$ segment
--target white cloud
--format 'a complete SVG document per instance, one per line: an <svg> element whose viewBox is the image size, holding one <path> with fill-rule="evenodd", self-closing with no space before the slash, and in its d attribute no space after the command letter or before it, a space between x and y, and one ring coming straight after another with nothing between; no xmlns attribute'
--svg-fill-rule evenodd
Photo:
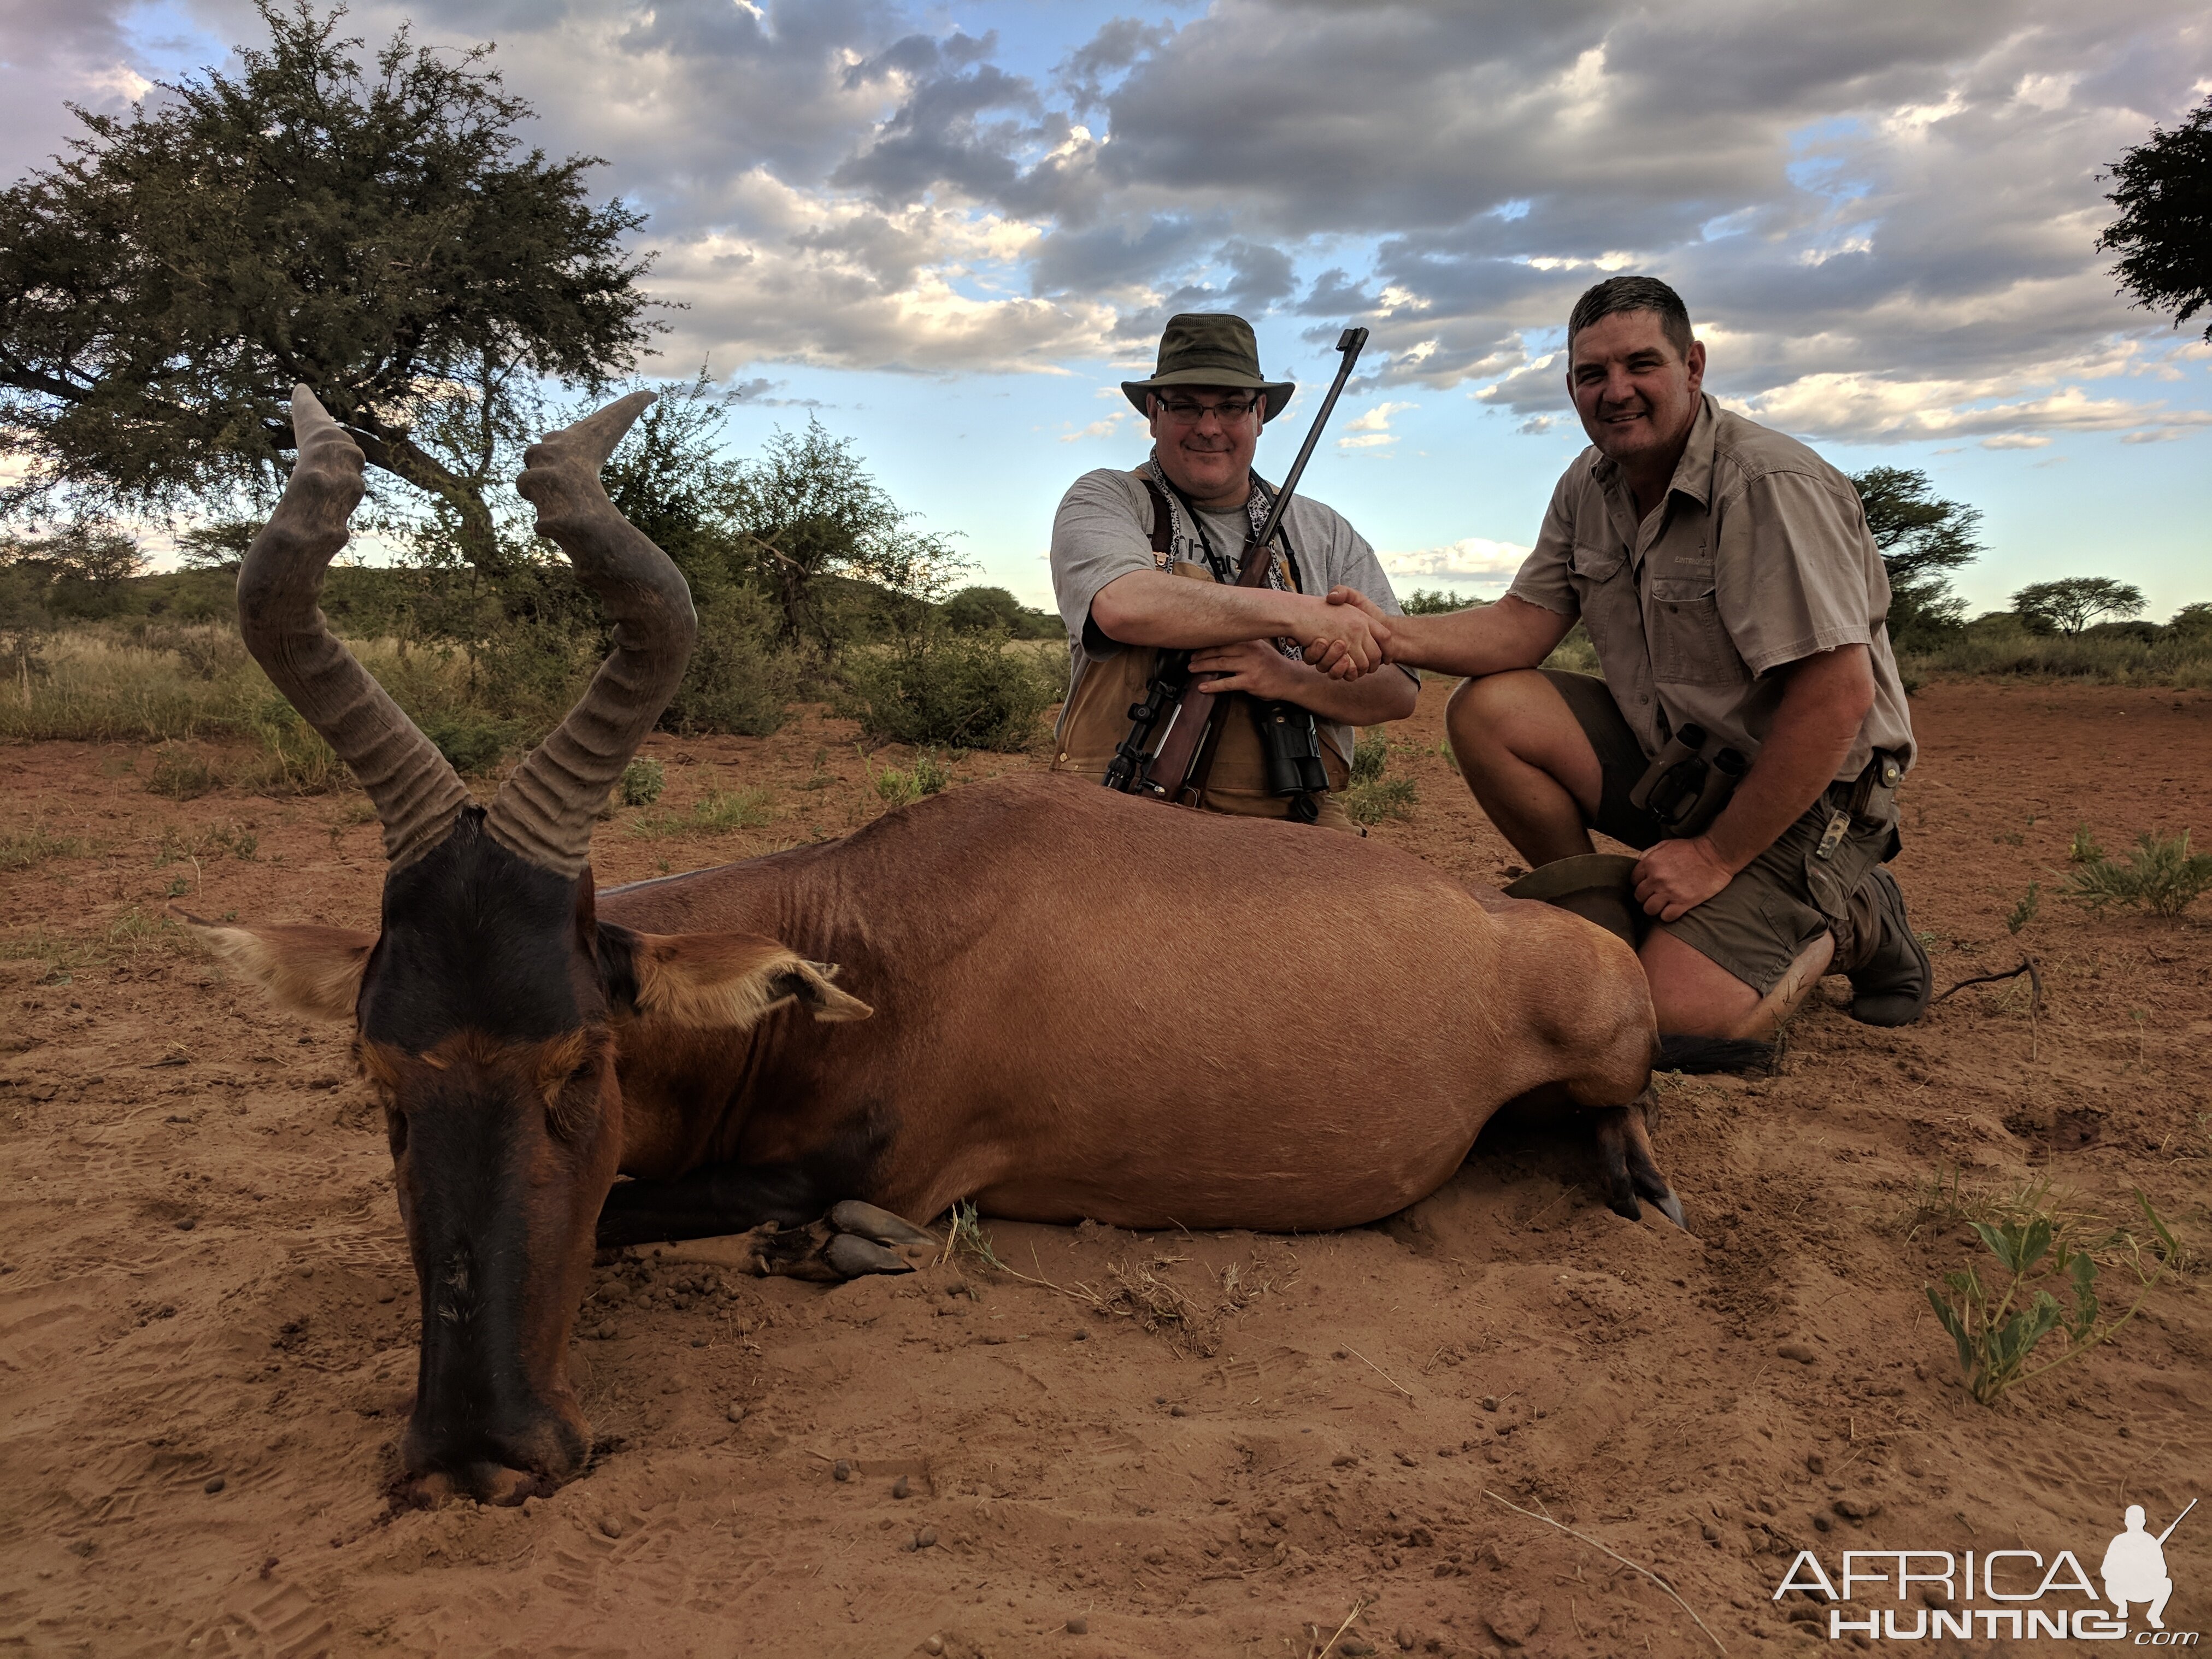
<svg viewBox="0 0 2212 1659"><path fill-rule="evenodd" d="M1419 406L1413 401L1385 401L1346 423L1346 434L1336 441L1339 449L1349 452L1386 447L1397 442L1401 435L1389 430L1392 416Z"/></svg>
<svg viewBox="0 0 2212 1659"><path fill-rule="evenodd" d="M1498 591L1508 585L1531 549L1514 543L1471 536L1440 548L1377 554L1383 568L1399 586L1437 584L1447 586L1471 586Z"/></svg>

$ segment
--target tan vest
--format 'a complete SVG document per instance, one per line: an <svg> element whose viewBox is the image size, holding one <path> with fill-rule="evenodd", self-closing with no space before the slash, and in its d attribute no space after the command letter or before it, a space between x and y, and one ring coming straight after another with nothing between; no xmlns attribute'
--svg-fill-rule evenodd
<svg viewBox="0 0 2212 1659"><path fill-rule="evenodd" d="M1143 702L1161 655L1161 648L1126 647L1112 656L1091 663L1062 719L1053 770L1077 775L1100 782L1132 725L1129 708ZM1201 809L1228 815L1287 818L1291 799L1268 792L1254 699L1236 694L1220 719L1216 752L1200 799ZM1323 732L1320 747L1330 791L1319 800L1318 824L1349 831L1353 827L1339 798L1349 781L1350 764ZM1175 576L1212 582L1217 579L1204 564L1178 561L1170 567ZM1285 569L1285 578L1296 592L1296 571ZM1206 695L1194 690L1187 695L1194 700Z"/></svg>

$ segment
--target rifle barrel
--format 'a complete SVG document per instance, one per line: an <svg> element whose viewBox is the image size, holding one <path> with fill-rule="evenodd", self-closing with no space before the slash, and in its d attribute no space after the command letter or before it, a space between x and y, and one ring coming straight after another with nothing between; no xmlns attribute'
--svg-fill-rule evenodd
<svg viewBox="0 0 2212 1659"><path fill-rule="evenodd" d="M1278 528L1297 483L1346 383L1369 336L1365 328L1348 328L1341 334L1336 349L1342 354L1342 361L1305 441L1276 494L1256 543L1261 546L1268 545Z"/></svg>
<svg viewBox="0 0 2212 1659"><path fill-rule="evenodd" d="M2197 1500L2192 1497L2190 1502L2166 1530L2158 1535L2157 1541L2161 1547L2193 1507Z"/></svg>

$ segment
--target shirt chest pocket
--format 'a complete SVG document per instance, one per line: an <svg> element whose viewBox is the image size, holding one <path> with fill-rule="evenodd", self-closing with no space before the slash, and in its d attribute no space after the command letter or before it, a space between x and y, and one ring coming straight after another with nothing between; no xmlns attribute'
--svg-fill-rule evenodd
<svg viewBox="0 0 2212 1659"><path fill-rule="evenodd" d="M1710 574L1652 576L1649 585L1648 629L1655 677L1659 682L1695 685L1722 685L1746 683L1752 678L1728 635L1719 616L1714 578Z"/></svg>

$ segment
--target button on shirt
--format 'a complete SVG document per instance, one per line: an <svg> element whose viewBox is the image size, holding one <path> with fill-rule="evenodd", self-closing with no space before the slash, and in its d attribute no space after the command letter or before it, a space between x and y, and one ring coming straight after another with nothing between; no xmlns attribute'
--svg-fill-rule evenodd
<svg viewBox="0 0 2212 1659"><path fill-rule="evenodd" d="M1836 777L1855 779L1879 748L1910 763L1914 748L1906 703L1885 624L1890 588L1856 492L1847 477L1800 442L1722 409L1706 395L1663 502L1640 522L1620 469L1592 447L1559 479L1536 544L1509 591L1522 600L1584 623L1614 701L1649 756L1687 723L1701 726L1713 740L1754 757L1769 731L1785 678L1774 672L1803 658L1853 644L1868 646L1876 698Z"/></svg>

